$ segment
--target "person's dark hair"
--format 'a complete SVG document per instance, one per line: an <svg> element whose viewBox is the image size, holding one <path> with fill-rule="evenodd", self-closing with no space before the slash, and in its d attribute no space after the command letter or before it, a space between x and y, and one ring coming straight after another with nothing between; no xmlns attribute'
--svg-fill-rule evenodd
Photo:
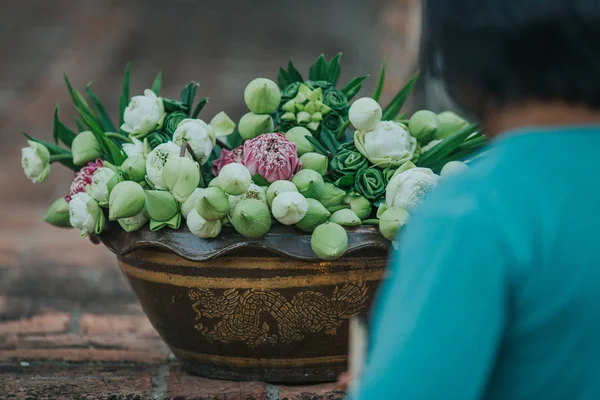
<svg viewBox="0 0 600 400"><path fill-rule="evenodd" d="M561 101L600 109L600 0L424 0L423 59L428 66L428 74L441 78L453 99L466 110L478 116L483 113L482 107L492 104L499 106L529 100L549 102Z"/></svg>

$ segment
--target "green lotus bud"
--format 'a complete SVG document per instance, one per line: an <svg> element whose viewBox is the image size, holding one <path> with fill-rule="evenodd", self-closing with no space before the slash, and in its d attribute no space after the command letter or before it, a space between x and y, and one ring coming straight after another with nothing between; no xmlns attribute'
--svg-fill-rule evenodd
<svg viewBox="0 0 600 400"><path fill-rule="evenodd" d="M312 114L311 119L312 122L321 122L323 119L323 114L320 112L316 112Z"/></svg>
<svg viewBox="0 0 600 400"><path fill-rule="evenodd" d="M408 220L410 215L408 211L403 208L394 207L388 209L381 215L379 225L380 231L385 238L392 240L395 238L398 231L401 227L405 225Z"/></svg>
<svg viewBox="0 0 600 400"><path fill-rule="evenodd" d="M308 95L313 92L312 91L306 84L302 83L299 87L298 89L298 93L300 93L306 96L307 95Z"/></svg>
<svg viewBox="0 0 600 400"><path fill-rule="evenodd" d="M185 202L198 186L200 179L200 168L198 163L186 157L172 156L168 158L163 170L163 181L168 189L174 196L178 202Z"/></svg>
<svg viewBox="0 0 600 400"><path fill-rule="evenodd" d="M307 99L306 95L303 93L299 92L294 99L295 105L297 110L298 105L302 105ZM302 108L303 110L303 107Z"/></svg>
<svg viewBox="0 0 600 400"><path fill-rule="evenodd" d="M188 229L196 236L200 238L214 238L218 236L221 232L222 226L221 220L212 221L208 221L201 217L198 213L196 209L192 209L188 215L186 221Z"/></svg>
<svg viewBox="0 0 600 400"><path fill-rule="evenodd" d="M440 129L440 122L438 116L430 110L420 110L413 114L409 121L408 126L410 134L418 139L422 143L428 143Z"/></svg>
<svg viewBox="0 0 600 400"><path fill-rule="evenodd" d="M142 154L137 154L127 158L120 167L121 171L124 173L128 180L138 182L142 182L145 180L146 170L146 157Z"/></svg>
<svg viewBox="0 0 600 400"><path fill-rule="evenodd" d="M316 110L315 102L311 101L309 101L304 107L304 111L307 112L312 115L314 113L318 110Z"/></svg>
<svg viewBox="0 0 600 400"><path fill-rule="evenodd" d="M312 131L317 131L318 127L319 127L319 123L317 122L311 122L305 126Z"/></svg>
<svg viewBox="0 0 600 400"><path fill-rule="evenodd" d="M85 131L76 135L72 143L71 149L73 156L73 164L80 166L86 164L87 162L95 160L102 157L102 151L99 143L94 135L91 131Z"/></svg>
<svg viewBox="0 0 600 400"><path fill-rule="evenodd" d="M107 207L109 202L109 194L117 183L119 183L119 175L110 167L108 167L109 163L105 163L106 166L98 168L92 175L92 183L86 189L91 196L103 207Z"/></svg>
<svg viewBox="0 0 600 400"><path fill-rule="evenodd" d="M333 213L328 221L344 226L356 226L361 225L361 221L356 214L352 210L348 209L342 209Z"/></svg>
<svg viewBox="0 0 600 400"><path fill-rule="evenodd" d="M450 176L459 174L469 169L468 165L466 163L459 161L451 161L445 164L440 172L440 176L445 178Z"/></svg>
<svg viewBox="0 0 600 400"><path fill-rule="evenodd" d="M269 133L274 131L274 123L272 118L268 115L261 115L255 114L250 112L244 115L240 120L238 126L238 130L240 134L244 140L249 140L254 138L260 135L265 133Z"/></svg>
<svg viewBox="0 0 600 400"><path fill-rule="evenodd" d="M159 190L146 190L145 194L146 196L146 207L148 215L152 221L161 223L170 221L179 214L179 204L175 198L170 192Z"/></svg>
<svg viewBox="0 0 600 400"><path fill-rule="evenodd" d="M235 208L231 214L230 220L235 229L242 235L253 238L260 237L268 233L271 227L271 215L266 204L256 199L247 199L241 201Z"/></svg>
<svg viewBox="0 0 600 400"><path fill-rule="evenodd" d="M343 227L336 223L328 222L317 227L314 231L311 238L311 247L314 253L320 258L326 260L334 260L342 256L346 251L348 247L348 237L346 231Z"/></svg>
<svg viewBox="0 0 600 400"><path fill-rule="evenodd" d="M303 219L296 223L296 227L305 232L313 232L316 227L326 222L331 214L320 202L314 199L308 198L307 197L308 209Z"/></svg>
<svg viewBox="0 0 600 400"><path fill-rule="evenodd" d="M34 183L41 183L47 178L51 170L50 161L51 156L48 149L43 145L32 140L28 140L29 147L22 148L22 153L21 164L26 176Z"/></svg>
<svg viewBox="0 0 600 400"><path fill-rule="evenodd" d="M304 111L300 111L296 116L296 122L299 124L307 124L311 122L311 116L308 112Z"/></svg>
<svg viewBox="0 0 600 400"><path fill-rule="evenodd" d="M109 219L113 221L118 219L131 217L136 215L141 212L144 207L145 200L144 189L138 183L131 181L124 181L115 185L115 186L110 193L109 200Z"/></svg>
<svg viewBox="0 0 600 400"><path fill-rule="evenodd" d="M440 128L435 136L436 139L444 139L451 136L455 133L468 126L468 122L459 116L454 113L450 111L446 111L438 114L438 119L440 124Z"/></svg>
<svg viewBox="0 0 600 400"><path fill-rule="evenodd" d="M236 196L230 195L228 196L230 204L230 210L232 209L243 200L250 198L255 199L267 204L266 193L266 189L257 185L253 183L250 184L248 190L244 194Z"/></svg>
<svg viewBox="0 0 600 400"><path fill-rule="evenodd" d="M341 204L344 199L346 195L345 191L339 188L332 183L326 182L323 187L317 198L321 203L324 207L328 208Z"/></svg>
<svg viewBox="0 0 600 400"><path fill-rule="evenodd" d="M140 229L148 222L147 212L144 208L140 213L132 217L120 219L118 221L120 226L127 232L132 232L136 231Z"/></svg>
<svg viewBox="0 0 600 400"><path fill-rule="evenodd" d="M239 163L231 163L224 166L219 173L219 179L218 183L220 188L228 195L238 196L244 194L248 189L253 180L248 169L243 165Z"/></svg>
<svg viewBox="0 0 600 400"><path fill-rule="evenodd" d="M44 220L48 223L55 226L60 227L71 228L69 210L69 205L67 201L62 197L53 202L47 211Z"/></svg>
<svg viewBox="0 0 600 400"><path fill-rule="evenodd" d="M309 93L306 96L309 101L323 101L323 91L321 87L316 88L318 89L313 90Z"/></svg>
<svg viewBox="0 0 600 400"><path fill-rule="evenodd" d="M323 188L324 182L323 178L318 172L308 169L301 170L293 177L291 182L296 186L299 192L303 195L308 198L318 198Z"/></svg>
<svg viewBox="0 0 600 400"><path fill-rule="evenodd" d="M262 78L257 78L250 82L247 86L244 92L244 100L249 110L257 114L269 114L275 111L279 106L281 99L281 92L276 83L268 79Z"/></svg>
<svg viewBox="0 0 600 400"><path fill-rule="evenodd" d="M286 121L296 121L296 116L294 112L287 112L281 116L281 120Z"/></svg>
<svg viewBox="0 0 600 400"><path fill-rule="evenodd" d="M230 206L228 197L220 188L210 187L201 192L198 198L196 208L200 216L209 221L219 220L229 212Z"/></svg>
<svg viewBox="0 0 600 400"><path fill-rule="evenodd" d="M328 163L328 157L313 152L303 154L300 158L301 163L302 161L302 169L307 169L312 170L317 172L323 176L327 173Z"/></svg>
<svg viewBox="0 0 600 400"><path fill-rule="evenodd" d="M298 192L297 188L292 182L285 180L277 180L272 183L268 188L266 192L266 197L268 205L271 207L273 201L275 197L282 193L289 192Z"/></svg>
<svg viewBox="0 0 600 400"><path fill-rule="evenodd" d="M288 113L295 113L296 109L295 108L295 100L289 100L289 101L285 103L282 107L282 111L283 110Z"/></svg>
<svg viewBox="0 0 600 400"><path fill-rule="evenodd" d="M188 215L192 210L196 208L197 201L200 195L204 189L202 188L196 188L194 191L188 198L181 206L181 213L183 217L187 219Z"/></svg>
<svg viewBox="0 0 600 400"><path fill-rule="evenodd" d="M285 137L290 141L296 144L297 152L298 155L301 156L306 153L313 152L314 150L312 144L306 139L306 135L312 137L311 132L307 129L303 127L294 127L285 133Z"/></svg>
<svg viewBox="0 0 600 400"><path fill-rule="evenodd" d="M357 215L360 220L368 219L372 212L372 206L371 202L364 197L359 195L348 195L344 198L343 203L349 205L351 210Z"/></svg>
<svg viewBox="0 0 600 400"><path fill-rule="evenodd" d="M231 119L225 112L221 111L213 117L209 124L212 132L215 137L227 136L233 133L235 129L235 123Z"/></svg>
<svg viewBox="0 0 600 400"><path fill-rule="evenodd" d="M284 225L292 225L303 219L308 209L308 204L306 198L297 192L284 192L286 193L279 194L273 201L271 210L273 215L278 221Z"/></svg>
<svg viewBox="0 0 600 400"><path fill-rule="evenodd" d="M353 103L349 110L348 116L351 123L356 129L364 132L373 130L381 120L382 112L380 105L374 99L365 97L357 100Z"/></svg>

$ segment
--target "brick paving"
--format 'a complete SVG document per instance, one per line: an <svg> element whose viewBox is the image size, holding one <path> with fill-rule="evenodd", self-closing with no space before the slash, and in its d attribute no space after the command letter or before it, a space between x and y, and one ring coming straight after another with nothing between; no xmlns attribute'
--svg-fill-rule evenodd
<svg viewBox="0 0 600 400"><path fill-rule="evenodd" d="M71 111L61 72L66 71L80 89L93 77L96 91L111 110L115 110L122 70L127 61L133 61L133 92L141 91L159 69L163 70L165 92L174 97L190 78L201 81L201 94L214 98L207 108L207 118L224 108L235 120L245 111L240 96L246 81L265 73L274 77L277 69L291 54L304 71L322 50L330 56L342 49L345 61L342 79L366 72L377 75L381 53L388 54L389 81L384 98L401 85L413 66L416 53L413 42L405 40L416 0L377 0L371 3L360 0L342 0L269 3L269 7L255 7L255 2L229 1L214 2L213 7L182 0L83 1L79 0L1 2L0 25L5 33L22 32L0 36L0 48L5 56L0 69L0 399L296 399L341 399L344 395L331 384L311 386L280 386L254 382L231 382L206 379L184 373L147 320L109 250L80 238L77 232L50 227L41 220L48 205L66 192L72 174L57 164L47 182L34 186L24 178L20 166L20 148L26 143L19 133L20 129L50 141L53 107L59 100L62 119L67 122ZM319 6L322 12L305 14Z"/></svg>

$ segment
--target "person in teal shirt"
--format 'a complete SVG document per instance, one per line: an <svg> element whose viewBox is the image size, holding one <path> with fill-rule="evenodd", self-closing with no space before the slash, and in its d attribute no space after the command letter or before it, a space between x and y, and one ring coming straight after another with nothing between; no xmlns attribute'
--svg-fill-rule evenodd
<svg viewBox="0 0 600 400"><path fill-rule="evenodd" d="M390 273L377 298L370 337L370 349L364 374L355 380L351 399L452 400L490 399L517 400L600 400L600 142L600 0L428 0L424 11L431 39L426 48L453 98L480 121L485 131L493 138L488 153L463 174L443 181L416 210L407 226L399 233L399 249L394 253Z"/></svg>

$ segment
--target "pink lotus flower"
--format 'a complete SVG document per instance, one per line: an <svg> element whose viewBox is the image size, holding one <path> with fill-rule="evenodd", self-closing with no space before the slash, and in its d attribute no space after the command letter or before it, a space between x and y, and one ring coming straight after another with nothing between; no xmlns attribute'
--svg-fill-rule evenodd
<svg viewBox="0 0 600 400"><path fill-rule="evenodd" d="M243 163L248 169L252 175L258 174L270 183L279 180L290 180L294 174L300 170L302 165L297 155L296 145L285 138L285 136L279 133L267 133L245 142L243 146Z"/></svg>
<svg viewBox="0 0 600 400"><path fill-rule="evenodd" d="M219 158L212 161L212 174L217 177L223 167L231 163L241 163L243 158L243 150L242 146L240 146L231 150L232 151L222 148Z"/></svg>
<svg viewBox="0 0 600 400"><path fill-rule="evenodd" d="M86 191L86 186L92 184L92 177L94 173L98 168L103 167L103 163L101 159L98 159L94 162L88 162L87 166L83 167L81 170L76 173L69 190L69 195L64 197L67 202L70 202L72 196L78 193Z"/></svg>

